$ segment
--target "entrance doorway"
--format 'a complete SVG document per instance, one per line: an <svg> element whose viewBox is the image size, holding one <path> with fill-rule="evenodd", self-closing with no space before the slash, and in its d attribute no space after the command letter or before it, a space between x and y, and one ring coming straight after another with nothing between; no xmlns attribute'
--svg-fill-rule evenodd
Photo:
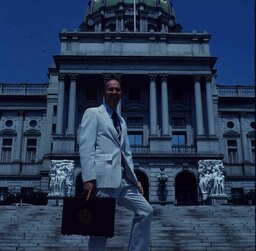
<svg viewBox="0 0 256 251"><path fill-rule="evenodd" d="M141 182L144 192L144 196L147 201L149 201L149 182L148 178L146 174L139 170L137 170L135 169L134 171L138 180Z"/></svg>
<svg viewBox="0 0 256 251"><path fill-rule="evenodd" d="M194 205L198 204L198 203L197 182L195 176L191 173L187 171L185 171L178 174L175 179L175 196L177 203L177 205Z"/></svg>

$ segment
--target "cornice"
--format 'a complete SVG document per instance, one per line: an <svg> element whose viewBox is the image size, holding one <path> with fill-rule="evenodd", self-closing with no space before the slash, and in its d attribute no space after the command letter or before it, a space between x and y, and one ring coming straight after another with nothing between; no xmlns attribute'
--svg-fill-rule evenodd
<svg viewBox="0 0 256 251"><path fill-rule="evenodd" d="M218 57L194 56L168 56L162 55L164 56L156 55L158 56L151 55L147 56L143 55L140 56L136 55L113 55L109 54L107 55L57 55L53 56L56 66L59 67L61 63L68 63L73 62L81 63L92 62L108 63L112 64L115 62L129 62L130 64L134 62L142 62L152 63L156 64L157 61L161 62L161 64L166 63L173 65L177 63L181 63L181 65L190 63L193 64L197 63L198 64L206 63L212 65L213 67Z"/></svg>

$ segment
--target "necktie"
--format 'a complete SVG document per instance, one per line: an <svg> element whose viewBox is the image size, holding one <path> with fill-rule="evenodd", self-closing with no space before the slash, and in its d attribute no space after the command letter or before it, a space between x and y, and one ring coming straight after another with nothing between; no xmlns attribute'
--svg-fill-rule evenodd
<svg viewBox="0 0 256 251"><path fill-rule="evenodd" d="M118 116L116 112L113 112L112 116L111 116L113 123L114 126L118 134L118 138L120 141L121 135L121 130Z"/></svg>
<svg viewBox="0 0 256 251"><path fill-rule="evenodd" d="M121 137L121 130L120 121L116 112L114 111L111 117L111 118L113 122L113 124L118 134L118 139L120 143ZM123 179L125 176L125 172L126 174L125 170L124 159L123 154L121 154L121 163L122 171L122 175Z"/></svg>

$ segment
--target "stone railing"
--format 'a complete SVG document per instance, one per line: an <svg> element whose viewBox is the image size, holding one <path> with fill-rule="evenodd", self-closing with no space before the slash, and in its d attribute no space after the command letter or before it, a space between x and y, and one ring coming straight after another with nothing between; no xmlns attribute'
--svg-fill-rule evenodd
<svg viewBox="0 0 256 251"><path fill-rule="evenodd" d="M176 154L195 154L196 152L196 147L194 146L173 145L171 148L171 153Z"/></svg>
<svg viewBox="0 0 256 251"><path fill-rule="evenodd" d="M48 84L0 84L0 95L45 95L47 94L47 90Z"/></svg>
<svg viewBox="0 0 256 251"><path fill-rule="evenodd" d="M217 87L218 91L218 96L221 97L255 97L255 87L253 86L222 86L218 85Z"/></svg>
<svg viewBox="0 0 256 251"><path fill-rule="evenodd" d="M131 151L134 153L148 153L150 151L149 146L139 145L131 145L130 148L131 146Z"/></svg>
<svg viewBox="0 0 256 251"><path fill-rule="evenodd" d="M176 145L171 147L171 153L176 154L196 154L196 147L194 146L184 146ZM131 149L133 153L148 153L150 152L150 148L149 146L139 145L131 145Z"/></svg>

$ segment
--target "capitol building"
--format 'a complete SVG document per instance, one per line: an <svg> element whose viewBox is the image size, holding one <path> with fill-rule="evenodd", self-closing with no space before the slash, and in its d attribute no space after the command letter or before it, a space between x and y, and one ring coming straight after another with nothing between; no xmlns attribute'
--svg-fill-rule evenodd
<svg viewBox="0 0 256 251"><path fill-rule="evenodd" d="M176 16L171 2L164 0L142 0L134 2L130 0L90 0L80 27L72 31L64 30L60 33L60 54L53 56L54 65L48 69L49 82L45 84L23 84L0 83L0 193L9 190L40 190L48 193L50 188L50 170L53 160L73 160L75 166L73 177L74 182L71 191L72 195L80 195L82 186L81 170L77 137L82 116L86 108L98 106L102 103L104 82L111 77L117 78L121 81L123 97L118 106L118 111L126 120L129 138L133 155L135 172L144 187L146 199L151 203L171 203L177 205L197 205L204 199L199 184L199 161L220 161L224 166L225 194L229 197L245 194L255 188L255 90L254 86L240 86L218 85L215 66L217 58L211 54L210 45L211 35L206 32L183 32L182 27L176 20Z"/></svg>

